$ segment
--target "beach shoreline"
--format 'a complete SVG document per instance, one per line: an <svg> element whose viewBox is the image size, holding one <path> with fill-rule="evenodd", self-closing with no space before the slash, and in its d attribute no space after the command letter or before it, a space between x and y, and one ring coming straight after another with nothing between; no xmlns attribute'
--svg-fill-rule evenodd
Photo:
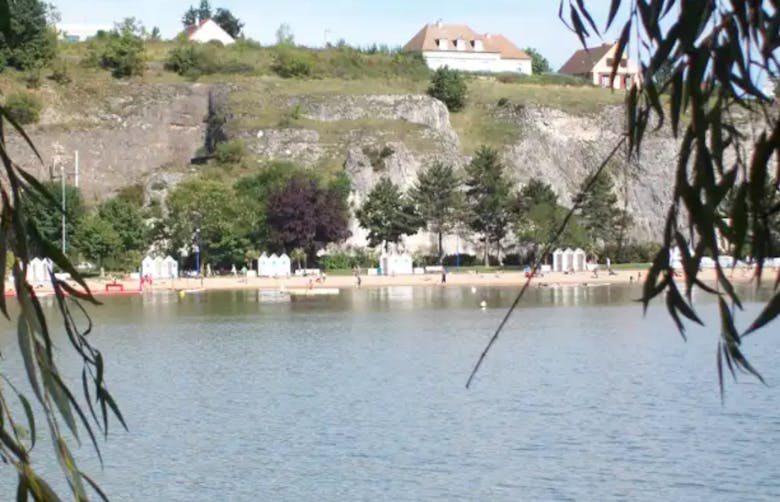
<svg viewBox="0 0 780 502"><path fill-rule="evenodd" d="M358 289L357 277L350 275L337 275L324 278L291 276L283 278L229 277L186 278L155 280L141 288L140 280L122 279L90 279L85 281L94 295L130 295L142 292L215 291L314 289L326 288L336 289ZM408 287L478 287L521 288L528 281L525 273L519 271L493 272L452 272L446 274L446 282L442 282L442 274L382 276L360 275L360 289L401 286ZM595 276L590 272L566 273L554 272L538 275L531 280L531 287L580 287L640 284L646 276L647 269L620 269L611 274L602 272ZM735 284L746 284L754 281L753 271L744 269L728 270L728 275ZM713 285L716 281L715 270L701 270L699 278L705 283ZM39 287L35 291L42 293L52 293L51 288ZM771 268L767 273L772 274Z"/></svg>
<svg viewBox="0 0 780 502"><path fill-rule="evenodd" d="M357 277L338 275L319 279L315 277L257 278L235 277L183 278L171 280L155 280L144 286L143 291L180 291L201 290L212 291L257 290L312 289L327 288L358 289ZM526 274L517 271L446 273L446 282L442 282L442 274L382 276L360 275L360 288L375 288L399 286L428 287L522 287L527 281ZM646 276L647 270L643 269L616 270L612 275L602 272L595 276L590 272L583 272L567 274L554 272L534 277L530 287L556 287L620 285L637 284L642 282ZM106 294L106 284L112 284L107 288L117 292L121 289L125 293L139 290L139 280L104 280L88 279L87 284L94 294ZM753 271L736 269L727 273L733 282L742 284L754 281ZM706 283L715 283L715 270L701 270L699 278Z"/></svg>

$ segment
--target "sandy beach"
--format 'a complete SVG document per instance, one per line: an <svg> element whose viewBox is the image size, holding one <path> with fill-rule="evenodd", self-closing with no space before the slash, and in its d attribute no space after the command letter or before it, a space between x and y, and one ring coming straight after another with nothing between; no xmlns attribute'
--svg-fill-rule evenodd
<svg viewBox="0 0 780 502"><path fill-rule="evenodd" d="M173 280L154 280L151 285L144 285L143 291L222 290L271 290L305 288L330 288L349 289L358 287L355 276L327 276L323 281L312 277L266 278L222 277L196 278L181 278ZM528 279L523 272L516 271L484 273L472 272L447 273L446 283L442 283L441 274L378 276L361 275L361 288L370 288L400 286L433 287L464 287L468 286L487 287L522 287ZM591 272L583 272L567 274L554 272L536 276L531 283L531 287L598 286L609 284L629 284L641 282L647 273L644 269L616 270L613 275L601 271L596 278ZM88 279L87 283L93 293L97 295L138 292L140 287L139 280L121 279ZM735 283L748 283L754 280L752 272L743 268L727 272ZM699 277L706 283L715 283L715 270L702 270ZM775 269L767 269L764 277L774 280ZM52 292L50 288L40 287L35 290L43 293Z"/></svg>
<svg viewBox="0 0 780 502"><path fill-rule="evenodd" d="M357 279L353 276L340 276L329 276L319 281L311 277L266 278L218 277L202 278L183 278L172 280L154 280L151 285L145 285L143 289L152 291L173 290L273 290L297 288L357 288ZM446 283L442 283L441 274L378 276L361 275L361 288L401 286L436 287L448 286L521 287L528 280L522 271L481 273L473 272L447 273ZM583 287L610 284L631 284L643 280L647 270L616 270L613 275L601 271L596 278L591 272L584 272L568 274L560 273L549 273L535 277L531 283L532 287L583 286ZM118 281L89 279L87 283L95 294L106 293L106 284L120 284L125 292L138 291L140 281L127 279ZM727 272L736 283L747 283L753 280L752 272L741 269ZM715 282L715 270L702 270L699 278L708 283ZM774 279L774 270L766 270L766 277ZM111 286L114 291L120 288Z"/></svg>

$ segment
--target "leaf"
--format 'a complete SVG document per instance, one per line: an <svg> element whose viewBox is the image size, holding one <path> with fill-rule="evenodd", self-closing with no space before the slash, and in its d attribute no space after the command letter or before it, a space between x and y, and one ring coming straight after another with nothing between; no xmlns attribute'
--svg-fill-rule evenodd
<svg viewBox="0 0 780 502"><path fill-rule="evenodd" d="M17 332L20 350L28 377L28 379L39 402L43 402L38 381L35 364L33 358L30 326L27 321L24 311L19 317L18 321Z"/></svg>
<svg viewBox="0 0 780 502"><path fill-rule="evenodd" d="M681 114L681 108L684 90L683 83L683 72L676 70L673 75L671 81L671 91L670 116L674 137L677 137L679 133L679 125Z"/></svg>
<svg viewBox="0 0 780 502"><path fill-rule="evenodd" d="M82 479L85 479L92 488L98 495L103 501L108 502L109 500L106 494L102 490L96 482L83 472L81 472Z"/></svg>
<svg viewBox="0 0 780 502"><path fill-rule="evenodd" d="M744 336L761 328L776 318L780 312L780 292L777 292L767 304L763 310L753 322L748 329L741 335Z"/></svg>
<svg viewBox="0 0 780 502"><path fill-rule="evenodd" d="M611 3L605 30L606 31L608 30L614 20L619 8L621 4L621 0L612 0Z"/></svg>
<svg viewBox="0 0 780 502"><path fill-rule="evenodd" d="M589 34L580 17L574 5L570 5L570 14L574 29L583 46L587 48L586 37L589 37Z"/></svg>
<svg viewBox="0 0 780 502"><path fill-rule="evenodd" d="M84 291L92 298L91 291L81 275L70 262L70 260L63 254L61 250L42 237L37 229L33 224L29 226L31 240L41 247L44 257L49 258L65 272L70 274L73 279L84 288Z"/></svg>
<svg viewBox="0 0 780 502"><path fill-rule="evenodd" d="M0 293L4 293L0 297L0 312L10 321L5 298L5 286L6 274L5 270L10 233L8 227L7 209L5 206L0 214L0 267L4 268L0 274Z"/></svg>
<svg viewBox="0 0 780 502"><path fill-rule="evenodd" d="M624 27L618 40L617 46L613 55L613 62L610 73L610 88L613 88L615 78L616 78L618 69L623 56L623 54L629 39L632 22L628 21Z"/></svg>
<svg viewBox="0 0 780 502"><path fill-rule="evenodd" d="M29 184L31 188L41 196L49 206L57 211L61 214L62 212L62 206L46 188L37 179L22 168L16 167L15 171Z"/></svg>
<svg viewBox="0 0 780 502"><path fill-rule="evenodd" d="M0 123L4 117L23 138L40 162L43 163L43 159L30 138L21 126L8 112L4 107L0 106ZM0 154L7 158L4 142L0 141Z"/></svg>
<svg viewBox="0 0 780 502"><path fill-rule="evenodd" d="M18 480L16 500L18 502L28 502L28 495L30 487L26 477L25 478L20 472L18 475Z"/></svg>
<svg viewBox="0 0 780 502"><path fill-rule="evenodd" d="M58 457L62 464L68 478L68 482L75 496L78 501L87 500L86 492L83 485L80 470L78 469L75 461L67 446L66 442L60 436L56 440Z"/></svg>
<svg viewBox="0 0 780 502"><path fill-rule="evenodd" d="M718 377L719 387L721 399L721 403L723 404L724 394L725 396L724 387L723 374L722 359L723 357L721 349L721 342L719 342L717 346L716 358L717 362Z"/></svg>
<svg viewBox="0 0 780 502"><path fill-rule="evenodd" d="M584 0L577 0L577 4L579 8L579 10L586 19L588 23L597 35L600 33L592 17L587 9L584 4Z"/></svg>

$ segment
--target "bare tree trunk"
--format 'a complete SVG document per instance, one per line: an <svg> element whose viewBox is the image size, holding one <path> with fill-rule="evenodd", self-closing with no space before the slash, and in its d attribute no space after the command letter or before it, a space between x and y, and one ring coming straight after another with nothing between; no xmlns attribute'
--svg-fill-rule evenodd
<svg viewBox="0 0 780 502"><path fill-rule="evenodd" d="M487 235L485 236L484 251L484 263L485 267L489 267L489 239Z"/></svg>

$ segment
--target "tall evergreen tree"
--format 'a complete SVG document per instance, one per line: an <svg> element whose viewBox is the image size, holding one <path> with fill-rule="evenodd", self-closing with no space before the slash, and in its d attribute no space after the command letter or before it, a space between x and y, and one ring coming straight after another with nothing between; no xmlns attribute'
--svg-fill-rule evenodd
<svg viewBox="0 0 780 502"><path fill-rule="evenodd" d="M485 265L489 267L489 252L491 244L495 244L500 251L500 241L506 235L509 214L508 209L508 204L510 192L510 184L505 175L504 166L500 160L496 150L482 145L476 153L473 159L466 167L467 202L469 211L468 224L473 231L482 235L485 246Z"/></svg>
<svg viewBox="0 0 780 502"><path fill-rule="evenodd" d="M198 23L198 11L191 5L188 10L184 14L181 21L185 28L193 25Z"/></svg>
<svg viewBox="0 0 780 502"><path fill-rule="evenodd" d="M618 200L614 190L614 182L610 172L606 169L597 179L589 190L581 190L591 183L591 177L586 178L583 182L580 192L582 196L579 200L579 207L577 213L583 226L586 230L591 244L598 247L617 242L620 234L620 224L622 220L622 213L617 204Z"/></svg>
<svg viewBox="0 0 780 502"><path fill-rule="evenodd" d="M201 22L208 19L212 18L212 11L210 3L208 0L201 0L200 4L197 10L198 16L198 20Z"/></svg>
<svg viewBox="0 0 780 502"><path fill-rule="evenodd" d="M462 213L463 197L460 188L460 180L451 166L436 162L426 169L419 171L416 181L409 194L419 217L429 230L437 234L438 238L438 251L440 263L443 258L443 250L442 245L443 235L453 230L456 226Z"/></svg>
<svg viewBox="0 0 780 502"><path fill-rule="evenodd" d="M416 216L412 205L402 193L399 187L387 178L382 178L369 193L366 200L356 213L357 218L361 226L369 231L369 242L372 247L383 243L387 252L390 243L398 243L403 235L415 233L421 226L420 221Z"/></svg>

